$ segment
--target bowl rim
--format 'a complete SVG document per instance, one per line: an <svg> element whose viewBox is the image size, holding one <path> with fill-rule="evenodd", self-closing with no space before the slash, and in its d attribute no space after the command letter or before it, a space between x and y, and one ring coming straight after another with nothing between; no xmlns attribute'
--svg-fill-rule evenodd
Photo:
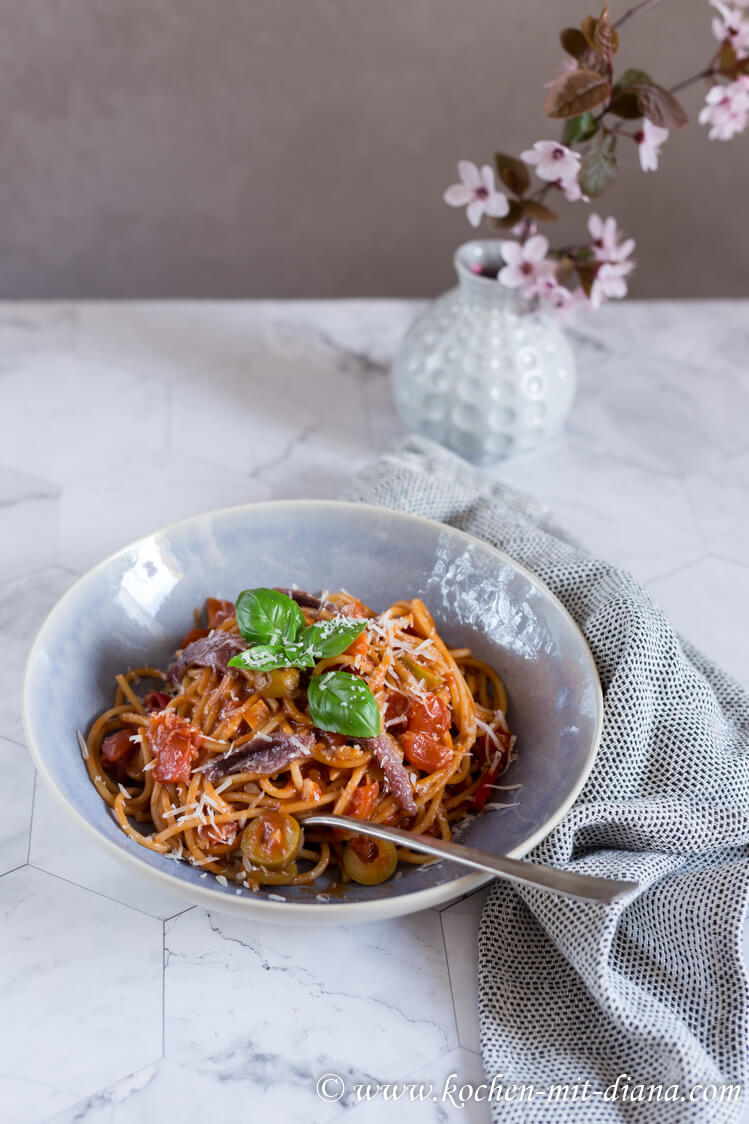
<svg viewBox="0 0 749 1124"><path fill-rule="evenodd" d="M415 523L446 531L495 554L499 560L523 574L550 598L578 635L595 687L596 715L592 740L582 769L568 796L548 818L518 845L506 853L509 857L522 858L547 836L572 807L590 775L599 750L603 724L603 695L597 668L589 646L579 626L562 602L534 572L495 545L449 524L395 508L349 500L304 498L259 501L207 510L164 525L121 546L82 573L53 605L37 632L25 663L22 692L22 718L27 746L40 777L55 798L90 836L117 860L174 893L208 909L276 922L343 923L378 921L445 905L493 881L493 875L467 874L430 888L363 902L279 902L250 894L230 895L218 889L187 883L177 875L148 866L135 852L126 851L103 835L68 799L51 776L36 745L30 687L37 655L60 610L84 582L119 558L149 540L221 516L236 516L266 508L317 508L371 512L408 523Z"/></svg>

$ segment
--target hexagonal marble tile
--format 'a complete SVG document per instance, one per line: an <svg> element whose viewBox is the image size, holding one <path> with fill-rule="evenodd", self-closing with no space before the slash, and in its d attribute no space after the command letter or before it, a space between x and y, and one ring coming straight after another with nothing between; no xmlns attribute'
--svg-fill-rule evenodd
<svg viewBox="0 0 749 1124"><path fill-rule="evenodd" d="M457 1043L439 914L430 911L384 923L305 930L281 925L265 925L207 913L196 908L166 924L165 1015L165 1059L224 1080L249 1082L255 1096L263 1092L263 1122L325 1120L341 1112L335 1105L323 1113L314 1091L316 1079L325 1072L339 1073L348 1084L357 1080L396 1081L433 1059L450 1052ZM211 987L200 986L209 971Z"/></svg>
<svg viewBox="0 0 749 1124"><path fill-rule="evenodd" d="M262 337L254 340L241 364L207 371L189 371L175 389L169 416L175 448L181 432L188 432L197 416L208 431L222 434L220 440L206 443L200 455L213 463L263 479L276 467L287 468L290 458L299 447L316 438L319 460L328 463L349 453L353 457L360 455L366 428L364 405L355 374L331 366L329 350L310 337L303 356L280 354L263 345ZM304 364L305 378L299 379L300 363Z"/></svg>
<svg viewBox="0 0 749 1124"><path fill-rule="evenodd" d="M27 860L34 794L35 772L26 748L0 737L0 773L4 780L0 793L0 875L24 864Z"/></svg>
<svg viewBox="0 0 749 1124"><path fill-rule="evenodd" d="M0 877L0 911L4 918L4 953L0 966L4 1024L14 1029L3 1040L3 1072L13 1076L0 1081L4 1121L33 1124L158 1059L162 1042L162 925L158 921L27 866Z"/></svg>
<svg viewBox="0 0 749 1124"><path fill-rule="evenodd" d="M43 357L52 358L72 349L75 341L78 313L76 307L70 304L54 304L50 302L23 302L22 304L6 305L0 311L0 374L4 375L8 372L29 372Z"/></svg>
<svg viewBox="0 0 749 1124"><path fill-rule="evenodd" d="M39 779L35 796L29 860L32 865L116 901L162 919L171 917L190 907L191 903L185 898L154 883L147 877L119 862L94 841L79 827Z"/></svg>
<svg viewBox="0 0 749 1124"><path fill-rule="evenodd" d="M49 611L62 594L76 579L76 574L56 567L51 567L0 586L0 710L0 735L22 743L24 735L21 717L21 688L26 657L39 627Z"/></svg>
<svg viewBox="0 0 749 1124"><path fill-rule="evenodd" d="M230 1081L222 1081L215 1075L198 1072L189 1067L161 1061L143 1068L106 1087L52 1117L47 1124L131 1124L135 1121L151 1124L157 1121L177 1121L181 1124L205 1124L206 1120L237 1121L251 1120L260 1101L256 1087L239 1077ZM263 1123L273 1124L279 1118L266 1116L263 1110Z"/></svg>
<svg viewBox="0 0 749 1124"><path fill-rule="evenodd" d="M156 457L135 460L124 474L120 468L104 468L95 479L69 485L63 493L60 508L60 560L65 565L82 571L124 545L167 524L211 509L269 499L271 492L270 485L188 455L163 453ZM91 536L90 529L92 511L96 511L96 534Z"/></svg>
<svg viewBox="0 0 749 1124"><path fill-rule="evenodd" d="M744 565L749 564L749 451L739 456L727 459L716 474L693 474L686 479L685 486L697 521L701 527L709 552ZM735 517L743 510L746 514L743 519Z"/></svg>
<svg viewBox="0 0 749 1124"><path fill-rule="evenodd" d="M12 545L12 549L0 551L0 582L31 573L57 560L59 486L38 477L0 466L0 542Z"/></svg>
<svg viewBox="0 0 749 1124"><path fill-rule="evenodd" d="M565 441L531 459L510 461L498 467L496 474L503 482L529 492L552 508L559 521L591 550L630 570L642 581L653 579L663 572L698 559L706 554L705 540L688 499L683 481L665 473L653 473L634 463L622 462L608 456L584 452Z"/></svg>
<svg viewBox="0 0 749 1124"><path fill-rule="evenodd" d="M349 1090L348 1100L354 1099L354 1107L344 1118L352 1124L414 1124L448 1124L459 1121L463 1124L490 1124L490 1109L487 1100L489 1090L480 1056L470 1051L459 1048L430 1062L411 1073L391 1091L361 1090Z"/></svg>
<svg viewBox="0 0 749 1124"><path fill-rule="evenodd" d="M54 436L54 440L29 441L27 426L6 426L3 435L2 460L7 465L60 483L95 475L104 466L129 465L141 457L155 454L164 448L167 436L169 412L167 387L149 377L149 372L132 366L85 360L82 355L60 353L9 371L3 378L4 408L10 416L23 416L29 405L29 380L33 378L35 423L37 431ZM81 403L85 403L86 414L81 416ZM86 423L99 418L98 424Z"/></svg>
<svg viewBox="0 0 749 1124"><path fill-rule="evenodd" d="M733 675L749 688L749 633L736 616L736 606L749 604L749 567L715 558L707 558L649 584L649 589L670 618L675 628L721 666L732 668Z"/></svg>
<svg viewBox="0 0 749 1124"><path fill-rule="evenodd" d="M461 1046L476 1053L480 1053L480 1038L478 1016L478 988L477 965L478 932L482 910L489 891L485 888L474 892L452 905L442 909L440 915L447 954L459 1042Z"/></svg>

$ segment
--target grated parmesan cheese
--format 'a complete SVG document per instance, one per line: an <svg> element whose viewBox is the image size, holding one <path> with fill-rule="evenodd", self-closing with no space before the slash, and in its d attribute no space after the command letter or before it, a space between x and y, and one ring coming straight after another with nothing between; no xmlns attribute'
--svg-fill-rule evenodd
<svg viewBox="0 0 749 1124"><path fill-rule="evenodd" d="M84 736L80 730L78 730L77 733L78 740L82 755L84 760L89 760L89 752L86 740L85 740Z"/></svg>

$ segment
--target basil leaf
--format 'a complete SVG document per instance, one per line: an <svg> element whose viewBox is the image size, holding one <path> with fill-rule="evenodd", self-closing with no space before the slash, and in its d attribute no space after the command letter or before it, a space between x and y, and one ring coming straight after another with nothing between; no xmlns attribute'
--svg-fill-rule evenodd
<svg viewBox="0 0 749 1124"><path fill-rule="evenodd" d="M304 651L316 660L337 656L345 651L367 627L367 619L333 619L317 622L306 628L297 641Z"/></svg>
<svg viewBox="0 0 749 1124"><path fill-rule="evenodd" d="M268 671L280 668L297 667L297 668L314 667L316 660L311 654L303 650L303 646L297 642L284 645L256 645L236 655L227 663L227 667L236 667L248 670Z"/></svg>
<svg viewBox="0 0 749 1124"><path fill-rule="evenodd" d="M308 709L313 722L320 729L336 732L349 737L365 738L379 736L381 725L380 713L375 699L366 683L358 677L342 671L332 670L320 676L312 676L308 688Z"/></svg>
<svg viewBox="0 0 749 1124"><path fill-rule="evenodd" d="M290 662L285 648L275 645L257 645L234 656L227 662L227 667L235 667L247 670L268 671L290 666Z"/></svg>
<svg viewBox="0 0 749 1124"><path fill-rule="evenodd" d="M236 619L239 630L243 637L251 643L276 645L295 640L300 629L305 627L305 620L300 608L294 600L286 595L275 590L264 588L258 588L242 591L236 600Z"/></svg>

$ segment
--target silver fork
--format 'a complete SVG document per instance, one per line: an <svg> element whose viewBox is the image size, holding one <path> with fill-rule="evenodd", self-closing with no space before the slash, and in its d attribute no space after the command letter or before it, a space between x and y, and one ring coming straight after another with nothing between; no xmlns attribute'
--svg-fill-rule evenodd
<svg viewBox="0 0 749 1124"><path fill-rule="evenodd" d="M303 826L338 827L375 838L386 840L409 849L426 853L504 878L512 882L536 886L569 898L609 903L639 888L638 882L608 879L546 866L526 860L492 854L454 842L412 833L402 829L345 816L322 814L313 814L300 820Z"/></svg>

